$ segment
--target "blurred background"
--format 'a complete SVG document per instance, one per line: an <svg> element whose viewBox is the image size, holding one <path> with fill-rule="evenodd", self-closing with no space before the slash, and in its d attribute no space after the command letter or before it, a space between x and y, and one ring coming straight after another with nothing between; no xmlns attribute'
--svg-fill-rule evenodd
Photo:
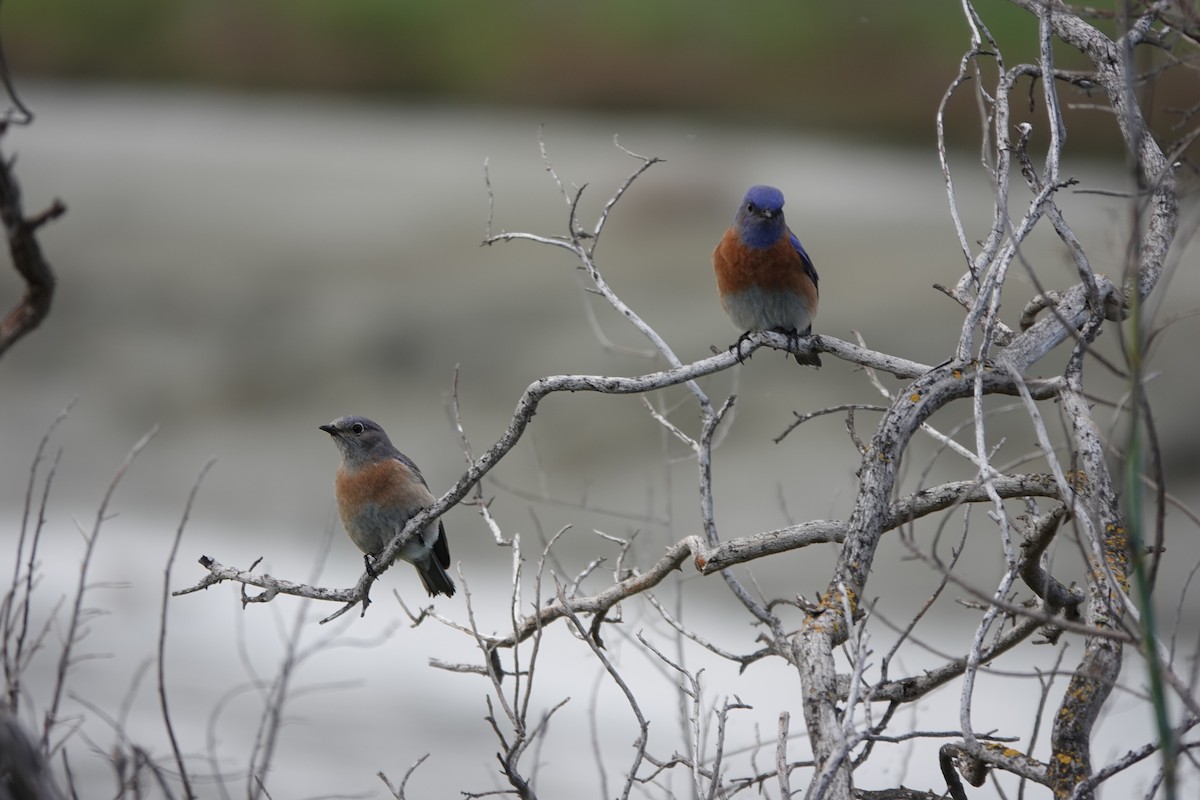
<svg viewBox="0 0 1200 800"><path fill-rule="evenodd" d="M2 6L0 32L19 95L37 119L0 140L21 181L29 214L61 197L69 212L40 236L60 283L49 319L0 361L0 525L16 541L38 442L63 408L75 404L49 443L58 460L45 513L38 622L80 581L79 562L103 496L131 445L156 425L158 432L117 486L87 578L88 630L63 712L77 725L74 774L108 788L105 756L124 732L158 758L168 754L150 678L166 559L188 493L206 459L215 458L188 523L170 586L181 589L202 578L199 555L325 586L351 586L363 563L336 521L331 490L338 455L317 426L347 412L376 418L441 494L465 467L450 408L456 370L462 420L476 454L496 440L526 385L546 374L636 375L664 364L603 347L588 316L623 349L646 345L599 299L582 292L578 268L562 250L520 242L480 247L489 229L563 234L568 209L540 154L540 144L570 192L586 184L578 216L586 227L638 163L614 145L661 159L614 209L596 256L608 283L689 362L737 338L717 302L709 255L749 184L770 182L786 192L788 217L822 274L818 331L934 365L953 353L962 312L931 284L956 282L964 269L935 147L934 116L970 39L955 3L758 3L752 8L709 2L520 3L236 0L42 0ZM499 787L482 678L430 669L428 659L479 663L470 638L429 621L411 629L391 591L415 607L426 601L410 568L401 565L378 584L370 614L317 625L332 609L285 598L244 610L230 586L171 600L167 674L179 736L197 771L243 785L264 698L297 629L301 658L268 786L279 797L386 797L378 770L397 780L419 755L432 753L409 784L417 797ZM523 441L484 484L505 535L521 534L528 578L547 539L568 525L546 566L566 581L600 558L591 592L609 582L619 548L599 535L638 538L631 559L645 569L669 543L699 531L695 464L635 398L573 395L547 399ZM715 456L716 516L725 539L808 519L848 517L859 459L840 415L822 416L774 444L796 413L852 402L882 402L862 372L829 357L817 372L763 349L744 366L701 382L717 402L736 392L738 405ZM559 625L545 649L532 707L544 711L570 695L537 762L545 797L619 785L636 732L631 713L586 649ZM1158 320L1174 322L1153 344L1150 390L1172 493L1194 506L1198 499L1195 352L1200 285L1190 199L1172 268L1153 301ZM1058 199L1098 271L1120 275L1130 239L1129 177L1114 124L1085 94L1069 95L1066 173L1080 182ZM802 731L798 681L779 664L757 663L744 673L693 648L679 658L705 673L705 708L733 694L754 707L729 718L740 775L770 763L780 710ZM632 638L639 630L663 640L668 630L645 603L627 603L605 641L655 719L651 748L661 758L686 747L676 722L677 678ZM505 631L512 563L470 507L458 507L444 520L482 631ZM755 651L757 633L722 583L685 569L657 595L701 635L735 653ZM1057 649L1027 645L980 682L977 728L1028 736L1039 689L1029 670L1053 668ZM968 241L981 239L991 222L992 188L979 162L978 108L967 92L948 105L949 153ZM1193 525L1170 510L1162 593L1164 623L1194 641L1198 620L1183 585L1200 556ZM882 619L904 624L939 577L889 541L872 584ZM978 617L952 600L941 600L897 660L891 677L941 663L937 650L959 654ZM738 573L770 598L820 592L834 552L792 552ZM933 751L892 744L860 777L861 786L940 786ZM1094 750L1100 764L1149 739L1150 713L1136 694L1117 692ZM998 1L977 3L1010 65L1035 55L1034 20ZM1004 566L993 527L976 513L963 576L991 588ZM1035 233L1022 255L1046 286L1074 283L1070 257L1048 230ZM1193 75L1167 72L1155 88L1153 121L1164 132L1198 95ZM924 441L908 463L905 487L974 473ZM999 416L991 433L1002 463L1027 456L1036 440L1019 415ZM29 682L24 720L39 720L61 629L54 626ZM957 729L956 686L915 708L913 728ZM695 408L682 389L653 398L680 428L696 434ZM1023 268L1010 278L1004 316L1013 325L1034 284ZM1097 400L1120 401L1123 383L1095 364L1089 373ZM15 306L23 287L9 269L0 270L2 311ZM436 609L465 624L465 592ZM1042 140L1040 86L1025 113ZM970 416L965 406L937 418L947 433ZM1102 339L1101 352L1120 360L1115 328ZM1136 657L1124 674L1132 692L1143 682ZM858 414L858 435L868 437L878 416ZM587 740L593 729L605 745L600 765ZM1069 580L1075 554L1066 546L1058 563ZM926 547L938 532L932 521L915 535ZM1116 412L1101 402L1097 413L1118 431ZM876 650L886 650L893 634L881 623ZM1029 198L1014 182L1014 215Z"/></svg>

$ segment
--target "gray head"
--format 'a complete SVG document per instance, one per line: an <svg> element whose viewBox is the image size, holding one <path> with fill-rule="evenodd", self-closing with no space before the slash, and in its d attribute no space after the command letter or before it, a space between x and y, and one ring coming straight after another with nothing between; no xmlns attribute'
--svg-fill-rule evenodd
<svg viewBox="0 0 1200 800"><path fill-rule="evenodd" d="M329 434L347 462L356 463L364 463L396 455L397 451L384 431L377 423L368 418L355 415L349 415L335 419L330 423L318 427Z"/></svg>

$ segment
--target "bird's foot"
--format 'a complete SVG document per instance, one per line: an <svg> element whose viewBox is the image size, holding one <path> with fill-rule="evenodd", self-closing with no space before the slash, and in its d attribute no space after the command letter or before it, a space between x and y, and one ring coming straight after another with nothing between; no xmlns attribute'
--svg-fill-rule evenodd
<svg viewBox="0 0 1200 800"><path fill-rule="evenodd" d="M792 350L792 355L798 364L819 367L823 365L817 353L811 353L803 355L795 351L799 348L800 338L811 337L811 325L802 333L793 328L792 329L776 328L776 332L780 333L787 338L789 346Z"/></svg>
<svg viewBox="0 0 1200 800"><path fill-rule="evenodd" d="M366 572L372 579L379 579L379 574L376 570L373 558L370 554L364 554L364 564Z"/></svg>
<svg viewBox="0 0 1200 800"><path fill-rule="evenodd" d="M734 352L737 360L739 364L744 364L746 356L742 354L742 344L750 339L749 338L754 332L749 330L740 335L734 345L730 346L729 351Z"/></svg>

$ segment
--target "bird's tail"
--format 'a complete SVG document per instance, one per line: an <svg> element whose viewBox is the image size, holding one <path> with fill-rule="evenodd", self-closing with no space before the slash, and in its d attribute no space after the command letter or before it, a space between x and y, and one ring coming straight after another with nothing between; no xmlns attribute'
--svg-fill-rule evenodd
<svg viewBox="0 0 1200 800"><path fill-rule="evenodd" d="M431 597L441 594L451 598L456 593L456 586L446 571L441 565L436 558L431 557L424 563L417 567L418 574L424 587Z"/></svg>
<svg viewBox="0 0 1200 800"><path fill-rule="evenodd" d="M814 352L803 356L798 353L793 353L794 358L798 364L807 365L817 367L821 367L822 365L821 359L817 353Z"/></svg>

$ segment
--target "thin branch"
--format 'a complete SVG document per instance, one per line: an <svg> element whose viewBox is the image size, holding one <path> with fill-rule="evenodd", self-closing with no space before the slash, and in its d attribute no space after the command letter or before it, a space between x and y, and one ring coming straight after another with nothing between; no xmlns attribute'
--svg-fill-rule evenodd
<svg viewBox="0 0 1200 800"><path fill-rule="evenodd" d="M169 710L166 686L165 665L168 607L173 566L192 507L203 479L215 463L215 459L210 459L203 466L189 493L184 509L164 570L163 588L161 595L157 652L157 686L161 712L168 739L182 783L185 798L191 798L196 796L191 786L190 778L177 739Z"/></svg>
<svg viewBox="0 0 1200 800"><path fill-rule="evenodd" d="M159 429L156 425L132 447L111 481L100 504L90 533L84 533L85 548L79 571L79 575L57 666L52 696L44 715L40 746L44 752L49 751L50 734L59 721L59 708L66 683L68 671L73 660L74 647L78 644L83 616L83 601L88 585L88 572L102 526L108 517L108 507L120 482L135 459L149 443Z"/></svg>
<svg viewBox="0 0 1200 800"><path fill-rule="evenodd" d="M0 323L0 357L18 341L39 326L49 313L56 286L56 278L42 251L36 235L41 226L65 214L66 206L56 199L50 207L33 217L25 217L19 185L12 170L12 163L0 151L0 219L4 226L13 265L25 284L25 293L21 301ZM8 79L7 66L2 62L3 54L0 49L0 69L12 99L16 99ZM7 120L0 122L0 137L4 133L8 124ZM17 105L24 112L24 106Z"/></svg>

